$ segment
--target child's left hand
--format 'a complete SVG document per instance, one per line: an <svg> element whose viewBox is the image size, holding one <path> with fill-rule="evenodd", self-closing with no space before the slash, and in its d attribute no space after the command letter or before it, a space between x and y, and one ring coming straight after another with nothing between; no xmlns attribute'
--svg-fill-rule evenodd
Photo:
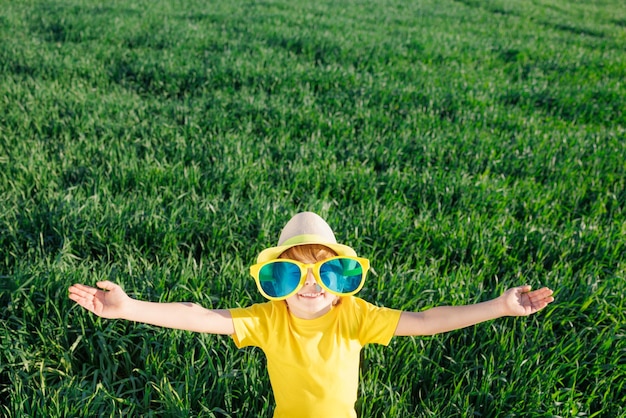
<svg viewBox="0 0 626 418"><path fill-rule="evenodd" d="M507 316L527 316L535 313L544 308L550 303L554 301L552 290L546 287L531 291L531 285L526 285L509 289L499 297L503 310L503 314Z"/></svg>

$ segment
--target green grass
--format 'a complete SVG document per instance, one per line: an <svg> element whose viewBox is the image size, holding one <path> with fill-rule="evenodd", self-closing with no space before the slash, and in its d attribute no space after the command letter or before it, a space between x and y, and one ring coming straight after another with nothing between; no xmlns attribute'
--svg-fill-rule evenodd
<svg viewBox="0 0 626 418"><path fill-rule="evenodd" d="M77 308L66 298L69 284L108 278L121 284L132 296L155 301L191 300L208 307L244 306L262 299L246 272L260 250L275 243L281 227L296 211L313 210L326 217L340 239L371 260L374 271L360 296L378 304L409 310L486 300L519 283L555 288L557 302L532 318L503 319L429 338L395 338L389 347L365 348L358 411L366 417L626 417L626 215L626 9L621 1L332 1L120 1L0 1L0 416L212 416L253 417L270 415L274 404L261 352L236 349L230 338L166 330L127 322L101 320Z"/></svg>

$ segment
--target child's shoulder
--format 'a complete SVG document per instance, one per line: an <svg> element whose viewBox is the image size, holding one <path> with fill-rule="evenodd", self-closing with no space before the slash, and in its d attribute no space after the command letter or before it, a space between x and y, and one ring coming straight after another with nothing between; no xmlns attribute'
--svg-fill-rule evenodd
<svg viewBox="0 0 626 418"><path fill-rule="evenodd" d="M262 315L268 316L285 314L287 311L287 307L284 301L266 301L268 302L256 303L248 306L231 308L228 309L232 316L235 317L248 316L252 314L255 316Z"/></svg>
<svg viewBox="0 0 626 418"><path fill-rule="evenodd" d="M366 300L356 296L346 296L348 297L343 297L339 306L343 305L343 309L355 311L363 313L376 310L386 310L390 309L383 306L379 306L372 303Z"/></svg>

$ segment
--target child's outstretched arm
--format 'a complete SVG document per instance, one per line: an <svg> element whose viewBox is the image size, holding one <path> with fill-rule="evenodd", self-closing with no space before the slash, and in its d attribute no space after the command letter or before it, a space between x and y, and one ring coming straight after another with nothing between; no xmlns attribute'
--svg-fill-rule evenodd
<svg viewBox="0 0 626 418"><path fill-rule="evenodd" d="M100 289L80 284L72 285L69 289L69 298L84 308L103 318L119 318L164 327L198 332L218 334L234 334L234 327L229 310L210 310L193 303L158 303L142 301L131 298L123 291L121 287L109 281L101 281L96 283Z"/></svg>
<svg viewBox="0 0 626 418"><path fill-rule="evenodd" d="M554 300L552 290L545 287L531 292L531 286L527 285L509 289L497 298L477 304L461 306L445 306L437 307L420 312L402 312L394 335L402 336L419 335L432 335L466 327L489 320L505 316L525 316L530 315L542 309Z"/></svg>

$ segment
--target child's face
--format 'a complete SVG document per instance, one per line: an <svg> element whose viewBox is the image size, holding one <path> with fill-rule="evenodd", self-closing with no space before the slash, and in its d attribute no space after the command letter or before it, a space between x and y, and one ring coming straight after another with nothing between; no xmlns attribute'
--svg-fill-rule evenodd
<svg viewBox="0 0 626 418"><path fill-rule="evenodd" d="M338 297L335 295L327 292L318 285L311 269L308 269L306 280L302 288L294 295L285 300L291 313L295 316L302 319L315 319L325 314L330 311L335 301Z"/></svg>

